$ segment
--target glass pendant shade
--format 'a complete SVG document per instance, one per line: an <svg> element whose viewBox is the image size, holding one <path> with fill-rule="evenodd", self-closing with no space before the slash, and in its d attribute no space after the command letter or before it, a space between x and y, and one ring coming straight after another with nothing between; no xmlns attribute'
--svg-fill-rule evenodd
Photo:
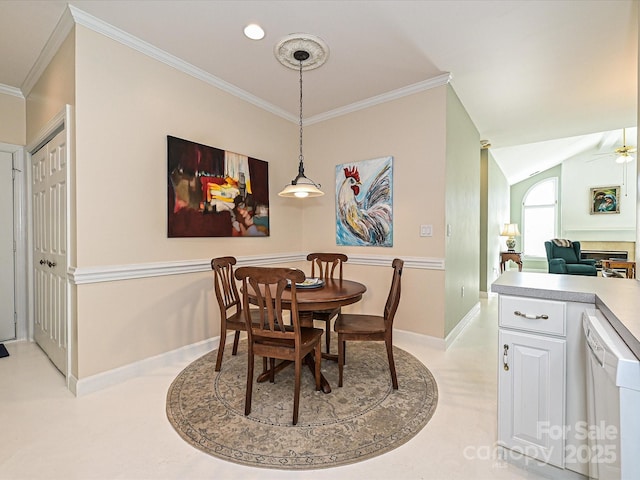
<svg viewBox="0 0 640 480"><path fill-rule="evenodd" d="M301 183L287 185L280 193L279 191L279 196L286 197L294 197L301 198L322 196L325 193L320 190L312 183Z"/></svg>
<svg viewBox="0 0 640 480"><path fill-rule="evenodd" d="M318 185L304 175L304 166L302 156L300 159L298 174L295 179L292 180L291 184L285 186L285 187L278 195L283 197L296 198L317 197L325 194L320 190Z"/></svg>
<svg viewBox="0 0 640 480"><path fill-rule="evenodd" d="M621 164L628 163L634 160L633 156L627 153L623 153L625 154L619 154L616 159L616 163Z"/></svg>

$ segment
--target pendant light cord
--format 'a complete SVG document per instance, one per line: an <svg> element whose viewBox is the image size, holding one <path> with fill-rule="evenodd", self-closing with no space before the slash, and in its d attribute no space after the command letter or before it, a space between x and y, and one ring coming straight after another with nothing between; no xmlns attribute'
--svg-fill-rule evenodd
<svg viewBox="0 0 640 480"><path fill-rule="evenodd" d="M299 103L300 107L299 114L300 139L299 144L300 153L299 154L299 158L301 169L303 162L304 158L303 153L303 72L302 74L303 69L302 60L299 60L299 78L300 92Z"/></svg>
<svg viewBox="0 0 640 480"><path fill-rule="evenodd" d="M290 185L278 194L285 197L294 197L304 198L310 196L314 197L325 195L320 189L320 184L317 184L305 176L304 171L303 138L303 62L311 57L309 52L301 49L293 52L293 57L298 61L299 73L299 160L298 175L292 180Z"/></svg>

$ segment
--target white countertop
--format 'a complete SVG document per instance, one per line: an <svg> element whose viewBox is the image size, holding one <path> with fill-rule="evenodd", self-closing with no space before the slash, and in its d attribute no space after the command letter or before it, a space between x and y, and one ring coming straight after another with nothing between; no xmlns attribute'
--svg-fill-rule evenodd
<svg viewBox="0 0 640 480"><path fill-rule="evenodd" d="M633 279L626 279L540 273L508 271L500 276L492 285L491 290L496 293L528 297L595 304L603 313L613 327L637 357L640 359L640 281Z"/></svg>

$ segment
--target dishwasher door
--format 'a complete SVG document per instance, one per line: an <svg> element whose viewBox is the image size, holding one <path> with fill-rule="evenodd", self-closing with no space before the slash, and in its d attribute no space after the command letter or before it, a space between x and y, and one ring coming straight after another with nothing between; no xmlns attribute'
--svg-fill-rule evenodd
<svg viewBox="0 0 640 480"><path fill-rule="evenodd" d="M588 442L589 472L590 478L601 480L612 480L636 478L640 463L638 452L631 453L629 446L634 445L638 435L633 426L637 423L638 414L628 409L621 409L621 379L627 376L629 372L640 374L640 363L604 317L600 311L589 309L583 314L583 328L585 336L587 353L587 410L588 420L585 432ZM625 387L624 395L629 393Z"/></svg>

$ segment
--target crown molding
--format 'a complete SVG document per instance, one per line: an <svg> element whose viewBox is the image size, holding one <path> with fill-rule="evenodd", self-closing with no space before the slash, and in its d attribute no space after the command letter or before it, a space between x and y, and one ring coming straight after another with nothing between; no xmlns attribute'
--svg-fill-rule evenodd
<svg viewBox="0 0 640 480"><path fill-rule="evenodd" d="M26 98L25 97L20 89L15 87L9 86L4 84L0 84L0 94L4 94L18 97L22 99Z"/></svg>
<svg viewBox="0 0 640 480"><path fill-rule="evenodd" d="M133 49L141 53L226 92L274 114L295 123L299 121L297 117L209 73L175 56L156 47L149 43L103 21L83 11L72 5L67 5L76 23Z"/></svg>
<svg viewBox="0 0 640 480"><path fill-rule="evenodd" d="M191 76L239 98L262 109L293 123L298 123L299 117L290 113L243 90L197 67L87 13L72 5L68 5L65 11L44 48L22 86L22 93L27 96L55 54L75 23L94 31ZM398 89L320 114L305 119L305 124L309 125L367 108L449 83L451 79L451 73L445 73L434 78Z"/></svg>
<svg viewBox="0 0 640 480"><path fill-rule="evenodd" d="M350 113L404 97L410 95L441 86L448 84L452 77L450 73L445 73L436 77L379 95L357 102L323 113L305 119L305 124L308 125L324 121Z"/></svg>
<svg viewBox="0 0 640 480"><path fill-rule="evenodd" d="M47 41L43 49L28 74L24 82L21 87L24 97L28 96L42 74L51 61L74 26L74 19L72 15L71 6L68 5L59 20L51 35Z"/></svg>

